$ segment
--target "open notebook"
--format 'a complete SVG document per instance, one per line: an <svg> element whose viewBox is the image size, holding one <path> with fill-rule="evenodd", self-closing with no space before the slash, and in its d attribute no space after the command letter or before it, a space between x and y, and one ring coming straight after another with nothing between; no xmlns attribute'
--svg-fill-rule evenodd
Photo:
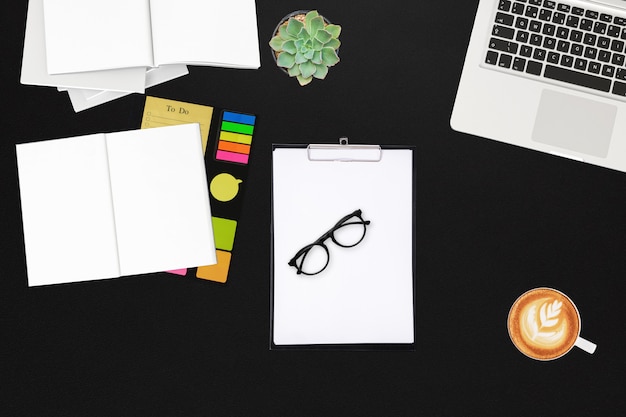
<svg viewBox="0 0 626 417"><path fill-rule="evenodd" d="M204 160L198 123L177 126L90 135L16 145L28 280L30 286L110 278L216 263L216 257Z"/></svg>
<svg viewBox="0 0 626 417"><path fill-rule="evenodd" d="M255 0L208 1L204 0L93 0L88 2L72 0L44 0L45 37L48 73L55 74L137 67L152 67L168 64L204 65L237 68L258 68L260 64Z"/></svg>

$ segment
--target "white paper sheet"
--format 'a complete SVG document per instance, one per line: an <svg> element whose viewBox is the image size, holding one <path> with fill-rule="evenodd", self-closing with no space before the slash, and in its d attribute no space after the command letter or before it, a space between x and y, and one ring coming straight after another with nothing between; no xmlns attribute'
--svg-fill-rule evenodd
<svg viewBox="0 0 626 417"><path fill-rule="evenodd" d="M30 0L28 8L20 82L26 85L51 86L51 87L96 89L130 93L134 92L143 93L145 89L145 68L126 68L103 71L95 71L79 73L50 75L47 70L43 7L43 0Z"/></svg>
<svg viewBox="0 0 626 417"><path fill-rule="evenodd" d="M65 90L67 92L75 112L79 112L126 96L132 93L122 93L114 91L108 91L85 89L76 89L70 88ZM146 72L146 89L188 74L188 70L186 65L178 64L172 64L148 69Z"/></svg>
<svg viewBox="0 0 626 417"><path fill-rule="evenodd" d="M142 130L92 135L16 145L28 279L29 286L92 280L211 264L216 262L205 168L198 123Z"/></svg>
<svg viewBox="0 0 626 417"><path fill-rule="evenodd" d="M141 67L145 68L154 66L152 52L149 0L44 0L45 37L47 54L47 70L49 74L69 73L120 68Z"/></svg>
<svg viewBox="0 0 626 417"><path fill-rule="evenodd" d="M122 275L156 272L202 265L211 265L217 263L213 238L207 181L199 127L198 123L107 134L107 146L120 265Z"/></svg>
<svg viewBox="0 0 626 417"><path fill-rule="evenodd" d="M157 65L176 63L183 63L193 65L207 65L238 68L258 68L260 64L257 25L256 6L254 0L207 1L201 0L151 0L152 31L155 63Z"/></svg>
<svg viewBox="0 0 626 417"><path fill-rule="evenodd" d="M306 149L277 147L273 152L273 229L274 251L273 302L273 342L277 345L355 344L414 343L413 271L412 214L413 179L412 149L384 149L380 162L313 162L308 160ZM314 241L343 217L357 209L361 209L363 218L370 221L364 241L352 248L342 248L327 240L330 256L330 265L321 274L313 276L298 275L288 262L300 248Z"/></svg>
<svg viewBox="0 0 626 417"><path fill-rule="evenodd" d="M25 247L29 285L33 286L117 277L120 273L119 269L106 147L106 138L104 134L30 143L16 146Z"/></svg>

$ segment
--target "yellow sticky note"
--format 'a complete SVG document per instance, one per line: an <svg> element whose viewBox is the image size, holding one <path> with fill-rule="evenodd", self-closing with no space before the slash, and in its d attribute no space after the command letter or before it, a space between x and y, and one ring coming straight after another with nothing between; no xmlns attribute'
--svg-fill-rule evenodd
<svg viewBox="0 0 626 417"><path fill-rule="evenodd" d="M191 123L199 123L200 127L203 151L206 153L206 149L213 111L213 107L209 106L159 98L150 96L146 96L141 128L143 129L147 128L177 125Z"/></svg>

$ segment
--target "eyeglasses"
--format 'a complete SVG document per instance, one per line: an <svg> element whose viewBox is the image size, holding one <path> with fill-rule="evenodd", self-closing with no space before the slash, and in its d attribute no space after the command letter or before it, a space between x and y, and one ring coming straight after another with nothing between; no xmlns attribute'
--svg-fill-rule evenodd
<svg viewBox="0 0 626 417"><path fill-rule="evenodd" d="M365 236L366 231L366 227L371 221L365 220L361 217L362 211L358 209L338 221L333 227L314 242L300 249L288 264L296 268L297 274L314 275L321 273L328 266L330 258L328 247L323 243L329 238L337 245L346 248L354 247L360 243Z"/></svg>

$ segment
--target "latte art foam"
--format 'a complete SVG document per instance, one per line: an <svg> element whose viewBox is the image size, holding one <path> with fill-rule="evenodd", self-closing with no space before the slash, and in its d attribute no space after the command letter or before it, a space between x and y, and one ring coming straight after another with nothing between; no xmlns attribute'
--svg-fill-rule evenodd
<svg viewBox="0 0 626 417"><path fill-rule="evenodd" d="M511 308L508 322L509 334L516 347L524 354L536 359L545 360L558 358L569 351L576 341L580 328L580 321L576 308L569 298L558 291L547 288L538 288L521 295Z"/></svg>
<svg viewBox="0 0 626 417"><path fill-rule="evenodd" d="M546 299L540 299L528 304L523 310L520 315L521 320L520 325L523 333L529 342L538 346L550 346L557 345L562 342L566 334L568 323L560 317L562 303L554 299L544 298Z"/></svg>

